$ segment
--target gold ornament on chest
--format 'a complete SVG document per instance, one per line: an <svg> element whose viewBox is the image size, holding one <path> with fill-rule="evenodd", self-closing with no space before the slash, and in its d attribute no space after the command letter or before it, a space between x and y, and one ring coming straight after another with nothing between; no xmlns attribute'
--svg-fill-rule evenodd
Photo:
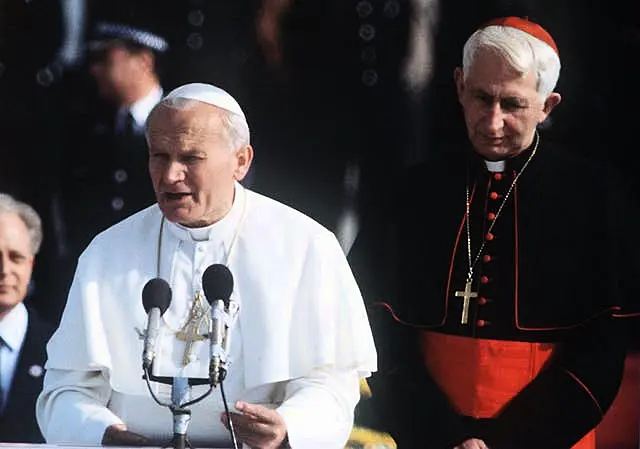
<svg viewBox="0 0 640 449"><path fill-rule="evenodd" d="M211 325L211 307L201 291L196 291L193 302L185 323L180 329L172 328L167 322L163 315L162 319L166 328L170 330L175 336L175 338L185 344L182 360L183 367L188 365L197 359L196 355L197 343L210 339ZM240 216L224 259L223 264L227 265L232 255L246 216L247 206L247 195L242 190L240 194L242 201ZM157 277L161 277L161 264L163 233L166 218L162 216L160 222L157 244L156 265L156 273Z"/></svg>
<svg viewBox="0 0 640 449"><path fill-rule="evenodd" d="M211 324L211 320L209 311L210 307L203 298L199 291L196 294L186 322L182 328L175 333L177 339L184 342L185 346L182 361L183 366L187 366L190 363L195 360L194 347L196 342L207 340Z"/></svg>
<svg viewBox="0 0 640 449"><path fill-rule="evenodd" d="M462 297L463 303L461 319L460 324L467 324L468 322L470 303L471 298L477 298L479 293L471 291L471 280L467 280L464 291L456 291L455 294L456 297Z"/></svg>

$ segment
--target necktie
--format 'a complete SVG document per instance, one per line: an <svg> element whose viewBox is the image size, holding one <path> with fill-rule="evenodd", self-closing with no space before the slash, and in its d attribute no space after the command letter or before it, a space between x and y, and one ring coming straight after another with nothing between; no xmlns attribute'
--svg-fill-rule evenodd
<svg viewBox="0 0 640 449"><path fill-rule="evenodd" d="M134 135L135 133L135 121L130 111L128 111L125 116L124 126L123 131L123 133L125 137L130 137Z"/></svg>
<svg viewBox="0 0 640 449"><path fill-rule="evenodd" d="M117 165L121 165L130 158L130 152L133 147L137 137L135 131L135 121L130 111L127 111L114 139L116 154L120 161Z"/></svg>

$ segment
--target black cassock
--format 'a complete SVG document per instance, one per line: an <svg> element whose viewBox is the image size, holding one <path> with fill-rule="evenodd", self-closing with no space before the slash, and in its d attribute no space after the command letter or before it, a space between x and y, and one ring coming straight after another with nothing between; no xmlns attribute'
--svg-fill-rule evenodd
<svg viewBox="0 0 640 449"><path fill-rule="evenodd" d="M608 169L546 142L542 135L540 145L509 194L510 187L531 156L532 147L506 162L503 170L493 173L473 151L427 162L411 169L393 188L393 192L367 220L350 258L369 308L380 357L380 370L371 381L376 426L390 431L401 447L451 448L469 438L481 438L492 448L570 448L598 424L615 397L621 380L625 354L627 319L638 309L632 286L638 272L635 240L637 211ZM468 240L474 269L466 323L462 323L464 291L469 267ZM470 197L470 221L466 221L466 186ZM589 435L580 447L590 447Z"/></svg>

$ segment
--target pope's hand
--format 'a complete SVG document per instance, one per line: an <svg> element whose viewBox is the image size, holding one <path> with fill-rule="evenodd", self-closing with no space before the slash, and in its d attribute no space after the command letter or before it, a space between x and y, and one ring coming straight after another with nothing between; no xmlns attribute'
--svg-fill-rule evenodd
<svg viewBox="0 0 640 449"><path fill-rule="evenodd" d="M482 440L474 438L467 440L460 445L455 447L454 449L489 449L487 445Z"/></svg>
<svg viewBox="0 0 640 449"><path fill-rule="evenodd" d="M128 431L125 425L121 424L115 424L108 427L105 431L102 441L102 445L107 446L148 446L149 442L147 438L133 432Z"/></svg>
<svg viewBox="0 0 640 449"><path fill-rule="evenodd" d="M239 401L234 405L238 413L230 412L236 436L240 441L253 449L274 449L279 448L286 436L287 432L286 425L282 417L274 410L258 405ZM221 416L221 421L228 429L229 427L225 412Z"/></svg>

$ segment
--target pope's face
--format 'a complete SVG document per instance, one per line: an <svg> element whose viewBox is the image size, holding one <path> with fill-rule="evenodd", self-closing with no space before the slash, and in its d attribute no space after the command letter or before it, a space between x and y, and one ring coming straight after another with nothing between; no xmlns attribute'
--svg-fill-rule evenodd
<svg viewBox="0 0 640 449"><path fill-rule="evenodd" d="M209 225L221 219L229 210L233 202L235 182L243 179L249 168L252 158L252 150L249 145L235 150L231 148L223 120L223 111L208 104L197 102L185 109L176 109L162 105L153 112L148 122L149 164L150 174L158 203L163 213L168 220L190 227L200 227Z"/></svg>
<svg viewBox="0 0 640 449"><path fill-rule="evenodd" d="M25 224L16 213L0 213L0 318L7 314L11 309L24 300L26 296L33 268L34 258L31 249L29 233Z"/></svg>
<svg viewBox="0 0 640 449"><path fill-rule="evenodd" d="M535 72L531 71L522 75L508 65L497 53L481 49L465 79L460 68L455 71L455 78L459 100L463 109L468 135L477 153L489 160L501 160L515 155L530 146L537 125L544 121L553 108L560 102L560 96L554 92L543 102L536 89L537 83Z"/></svg>

